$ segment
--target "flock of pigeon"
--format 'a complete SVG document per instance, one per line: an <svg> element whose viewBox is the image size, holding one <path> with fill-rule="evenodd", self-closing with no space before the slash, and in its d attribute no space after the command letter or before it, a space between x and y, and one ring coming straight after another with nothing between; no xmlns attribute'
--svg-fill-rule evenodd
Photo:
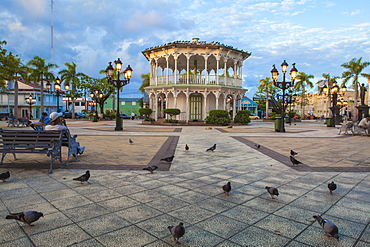
<svg viewBox="0 0 370 247"><path fill-rule="evenodd" d="M30 226L42 217L44 217L43 213L35 211L27 211L25 212L15 213L11 213L5 217L8 219L12 219L20 221L25 223ZM333 223L328 220L321 217L322 216L314 215L313 217L321 226L325 232L328 237L333 237L339 239L338 231L338 227ZM168 226L168 228L175 241L175 244L180 244L179 240L185 233L185 229L184 225L181 221L177 226ZM73 178L74 181L86 182L90 184L89 180L90 176L90 171L87 169L86 173L76 178ZM273 196L279 196L279 192L277 188L273 187L266 186L265 188L270 195L272 199L276 198ZM302 163L293 157L299 154L291 149L290 155L290 159L293 165L293 166ZM231 186L231 182L227 182L227 184L223 185L222 187L223 193L230 197ZM8 170L7 172L0 174L0 179L4 182L10 178L10 173ZM333 182L327 184L330 194L333 194L333 191L337 189L337 185ZM153 165L142 169L147 170L151 173L158 169L158 166ZM172 163L174 156L164 158L160 160L163 161ZM215 151L216 147L216 143L214 145L205 151ZM185 151L188 152L190 147L186 144ZM128 143L133 144L131 137ZM256 147L260 149L260 145L257 144Z"/></svg>

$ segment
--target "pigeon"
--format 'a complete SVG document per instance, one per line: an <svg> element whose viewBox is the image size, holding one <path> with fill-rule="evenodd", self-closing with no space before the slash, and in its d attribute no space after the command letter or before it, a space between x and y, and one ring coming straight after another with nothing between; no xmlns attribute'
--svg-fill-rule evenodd
<svg viewBox="0 0 370 247"><path fill-rule="evenodd" d="M229 181L228 183L222 186L222 188L224 192L224 194L225 192L228 197L229 195L230 190L231 192L231 184Z"/></svg>
<svg viewBox="0 0 370 247"><path fill-rule="evenodd" d="M179 225L175 226L168 226L168 228L170 231L173 237L176 242L175 244L180 244L179 239L180 238L185 234L185 227L184 227L182 222L180 222Z"/></svg>
<svg viewBox="0 0 370 247"><path fill-rule="evenodd" d="M303 163L299 161L292 156L290 156L290 161L292 162L293 166L296 165L298 166L298 164L302 164Z"/></svg>
<svg viewBox="0 0 370 247"><path fill-rule="evenodd" d="M175 156L171 156L169 157L163 158L159 161L163 161L171 163L174 157Z"/></svg>
<svg viewBox="0 0 370 247"><path fill-rule="evenodd" d="M0 180L3 180L1 181L6 182L6 178L7 180L10 176L10 172L8 170L7 172L0 174Z"/></svg>
<svg viewBox="0 0 370 247"><path fill-rule="evenodd" d="M216 144L214 144L214 145L206 150L207 151L212 151L213 152L216 148Z"/></svg>
<svg viewBox="0 0 370 247"><path fill-rule="evenodd" d="M262 147L258 144L254 145L257 147L255 148L259 148Z"/></svg>
<svg viewBox="0 0 370 247"><path fill-rule="evenodd" d="M265 188L271 196L273 200L275 198L273 197L274 195L278 196L279 194L278 189L274 187L270 187L266 186Z"/></svg>
<svg viewBox="0 0 370 247"><path fill-rule="evenodd" d="M189 151L189 147L186 143L185 150L186 152Z"/></svg>
<svg viewBox="0 0 370 247"><path fill-rule="evenodd" d="M129 139L129 144L134 144L133 140L130 138Z"/></svg>
<svg viewBox="0 0 370 247"><path fill-rule="evenodd" d="M291 156L299 155L298 154L298 153L292 150L290 152Z"/></svg>
<svg viewBox="0 0 370 247"><path fill-rule="evenodd" d="M328 188L330 192L330 194L333 194L332 191L336 190L337 186L333 181L332 182L328 184Z"/></svg>
<svg viewBox="0 0 370 247"><path fill-rule="evenodd" d="M323 217L317 216L316 215L312 217L316 219L316 220L322 227L326 233L327 236L329 237L333 237L337 239L339 239L338 231L338 227L333 223L327 220L322 218Z"/></svg>
<svg viewBox="0 0 370 247"><path fill-rule="evenodd" d="M26 211L28 212L12 213L11 214L6 216L6 219L14 219L26 223L30 226L34 226L30 223L32 223L36 221L41 217L43 217L43 213L35 211Z"/></svg>
<svg viewBox="0 0 370 247"><path fill-rule="evenodd" d="M158 166L152 165L152 166L144 168L143 169L143 170L147 170L151 172L153 175L154 171L154 170L158 169Z"/></svg>
<svg viewBox="0 0 370 247"><path fill-rule="evenodd" d="M90 173L88 169L85 174L81 175L80 177L74 178L72 179L74 180L82 182L80 183L83 184L81 183L86 182L90 184L90 182L88 182L88 181L90 177Z"/></svg>

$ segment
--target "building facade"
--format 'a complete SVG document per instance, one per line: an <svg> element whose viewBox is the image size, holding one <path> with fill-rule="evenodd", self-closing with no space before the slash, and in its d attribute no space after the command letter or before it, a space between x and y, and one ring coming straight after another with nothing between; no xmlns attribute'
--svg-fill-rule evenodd
<svg viewBox="0 0 370 247"><path fill-rule="evenodd" d="M236 102L242 99L247 90L242 88L242 74L243 62L252 54L217 42L212 42L208 43L195 38L191 41L177 41L154 47L148 48L142 52L149 62L150 70L150 86L145 88L149 98L149 106L153 111L153 119L164 118L164 109L169 108L179 108L182 113L178 116L178 120L189 121L203 121L208 115L210 110L218 109L225 110L231 110L235 118L236 108Z"/></svg>
<svg viewBox="0 0 370 247"><path fill-rule="evenodd" d="M29 83L31 84L27 84L20 80L18 80L18 114L17 118L23 117L25 116L30 117L30 113L34 119L41 118L41 90L40 85ZM14 82L7 82L7 90L0 92L0 112L3 113L14 114L15 97L14 86ZM59 104L59 111L62 111L62 96L58 97L50 91L44 90L44 111L49 114L52 112L57 111L57 107ZM30 95L37 101L31 105L29 105L26 100ZM46 85L43 87L46 88Z"/></svg>

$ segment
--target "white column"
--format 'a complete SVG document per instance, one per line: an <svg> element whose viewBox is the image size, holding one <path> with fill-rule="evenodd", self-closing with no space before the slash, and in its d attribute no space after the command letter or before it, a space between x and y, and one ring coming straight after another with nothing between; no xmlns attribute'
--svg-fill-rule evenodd
<svg viewBox="0 0 370 247"><path fill-rule="evenodd" d="M178 64L178 60L177 56L174 56L175 65L174 74L174 83L177 84L178 78L178 69L177 71Z"/></svg>
<svg viewBox="0 0 370 247"><path fill-rule="evenodd" d="M205 83L207 84L209 83L209 79L208 66L208 56L206 56L204 57L205 61L205 66L203 67L205 67L204 71L205 71L206 80Z"/></svg>
<svg viewBox="0 0 370 247"><path fill-rule="evenodd" d="M168 62L169 58L167 55L166 60L166 83L168 86L169 82L169 60Z"/></svg>
<svg viewBox="0 0 370 247"><path fill-rule="evenodd" d="M187 56L186 55L187 61L187 65L186 76L187 84L189 84L189 71L190 63L189 65L190 61L190 58Z"/></svg>
<svg viewBox="0 0 370 247"><path fill-rule="evenodd" d="M233 115L232 113L233 120L235 118L236 114L236 97L234 94L233 99Z"/></svg>
<svg viewBox="0 0 370 247"><path fill-rule="evenodd" d="M219 108L219 96L221 95L217 94L215 95L216 97L216 110L220 109Z"/></svg>
<svg viewBox="0 0 370 247"><path fill-rule="evenodd" d="M185 106L186 110L186 119L185 119L187 123L189 120L189 92L186 92L186 108Z"/></svg>
<svg viewBox="0 0 370 247"><path fill-rule="evenodd" d="M155 103L154 101L155 109L154 107L155 111L154 118L156 122L158 119L158 96L159 95L155 94Z"/></svg>
<svg viewBox="0 0 370 247"><path fill-rule="evenodd" d="M207 108L207 98L209 93L206 91L205 91L203 95L203 105L202 116L202 120L205 120L206 116Z"/></svg>
<svg viewBox="0 0 370 247"><path fill-rule="evenodd" d="M224 63L224 85L227 85L227 59Z"/></svg>
<svg viewBox="0 0 370 247"><path fill-rule="evenodd" d="M219 58L216 58L216 84L219 85Z"/></svg>
<svg viewBox="0 0 370 247"><path fill-rule="evenodd" d="M155 73L155 80L157 86L158 84L158 71L157 60L155 60L155 71L154 69Z"/></svg>

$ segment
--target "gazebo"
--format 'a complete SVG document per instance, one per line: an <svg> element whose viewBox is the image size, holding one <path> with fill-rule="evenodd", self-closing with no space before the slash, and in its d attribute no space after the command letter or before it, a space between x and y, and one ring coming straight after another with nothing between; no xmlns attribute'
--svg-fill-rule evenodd
<svg viewBox="0 0 370 247"><path fill-rule="evenodd" d="M149 62L150 66L150 86L146 87L145 89L149 96L149 106L153 111L153 116L155 120L164 117L163 110L167 108L176 108L180 109L181 113L177 120L190 121L202 121L207 117L210 110L218 109L223 110L232 110L233 117L235 117L236 111L236 102L242 99L247 90L242 88L242 72L243 62L252 54L218 42L210 42L200 41L196 37L191 41L176 41L147 49L142 52Z"/></svg>

